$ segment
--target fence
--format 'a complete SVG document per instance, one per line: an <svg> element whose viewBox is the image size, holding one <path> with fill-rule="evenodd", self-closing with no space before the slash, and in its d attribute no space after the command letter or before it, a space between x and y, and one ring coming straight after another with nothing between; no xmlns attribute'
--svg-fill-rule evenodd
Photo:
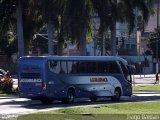
<svg viewBox="0 0 160 120"><path fill-rule="evenodd" d="M155 84L156 80L156 75L154 74L149 74L145 75L132 75L133 80L133 84ZM159 76L160 78L160 75Z"/></svg>

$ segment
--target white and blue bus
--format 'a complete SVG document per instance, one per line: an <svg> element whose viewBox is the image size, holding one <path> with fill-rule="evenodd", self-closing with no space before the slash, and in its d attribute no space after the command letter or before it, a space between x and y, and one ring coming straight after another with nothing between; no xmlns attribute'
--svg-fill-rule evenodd
<svg viewBox="0 0 160 120"><path fill-rule="evenodd" d="M131 71L127 61L119 57L109 56L67 56L69 57L63 56L51 56L29 57L21 57L18 62L18 71L19 89L19 93L20 97L23 97L33 99L40 100L44 103L52 103L53 100L60 100L64 102L69 103L73 102L75 98L90 98L91 101L96 101L100 97L109 97L113 100L119 100L121 96L131 96L132 92Z"/></svg>

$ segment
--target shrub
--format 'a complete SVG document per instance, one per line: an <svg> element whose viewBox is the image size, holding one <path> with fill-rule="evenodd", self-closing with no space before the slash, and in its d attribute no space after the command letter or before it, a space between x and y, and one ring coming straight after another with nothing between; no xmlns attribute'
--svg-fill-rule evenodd
<svg viewBox="0 0 160 120"><path fill-rule="evenodd" d="M13 82L12 78L7 76L5 76L1 79L0 80L0 91L4 92L5 93L11 93L12 92Z"/></svg>

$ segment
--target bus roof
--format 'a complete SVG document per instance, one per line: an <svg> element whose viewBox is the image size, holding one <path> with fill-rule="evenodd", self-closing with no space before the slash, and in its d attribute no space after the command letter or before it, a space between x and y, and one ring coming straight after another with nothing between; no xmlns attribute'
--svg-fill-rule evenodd
<svg viewBox="0 0 160 120"><path fill-rule="evenodd" d="M124 59L120 57L116 56L25 56L20 58L21 59L29 59L27 58L31 59L29 58L34 59L38 59L53 60L72 60L70 61L75 60L83 60L81 61L85 60L98 61L96 60L101 61L120 61L124 63L125 64L127 64L127 61Z"/></svg>

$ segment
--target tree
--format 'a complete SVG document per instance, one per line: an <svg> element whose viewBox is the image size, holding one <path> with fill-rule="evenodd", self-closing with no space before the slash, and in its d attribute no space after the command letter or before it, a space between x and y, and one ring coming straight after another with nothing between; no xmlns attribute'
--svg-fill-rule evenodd
<svg viewBox="0 0 160 120"><path fill-rule="evenodd" d="M55 33L55 29L58 23L58 19L60 14L61 14L65 1L66 0L41 0L40 5L42 9L43 15L44 20L46 20L48 24L47 30L48 34L48 43L49 55L53 55L54 54L53 51L54 48L53 47L54 42L53 41Z"/></svg>
<svg viewBox="0 0 160 120"><path fill-rule="evenodd" d="M146 1L146 0L110 0L103 0L99 1L93 0L95 4L94 5L98 14L99 15L101 24L100 25L100 32L103 32L108 30L109 28L111 32L111 40L110 44L111 52L112 55L116 55L116 23L119 22L124 23L128 23L129 31L130 34L131 32L135 26L136 13L135 11L136 7L141 14L142 14L143 18L144 21L147 22L149 17L149 12L148 7Z"/></svg>
<svg viewBox="0 0 160 120"><path fill-rule="evenodd" d="M23 29L24 31L25 46L28 46L32 38L34 30L38 26L34 26L37 22L37 18L42 15L45 21L40 22L43 28L46 24L48 25L47 29L49 41L48 42L49 54L53 54L53 41L56 30L57 32L57 38L61 48L64 41L64 37L71 38L74 40L78 41L80 47L80 51L81 55L86 55L86 38L87 34L91 31L90 23L91 17L95 14L99 15L100 21L100 36L103 36L103 32L110 30L111 32L111 46L112 55L116 55L116 23L119 22L125 23L127 22L131 32L134 27L135 23L135 9L138 8L142 15L144 20L147 21L148 17L148 7L146 3L147 0L131 0L133 1L125 0L69 0L39 0L41 1L35 0L29 0L25 1L18 0L18 3L13 0L2 0L2 2L5 2L10 5L11 3L10 9L12 5L17 5L17 26L18 34L17 32L18 39L19 51L23 53L24 49L23 44ZM11 11L9 12L15 14L15 12Z"/></svg>
<svg viewBox="0 0 160 120"><path fill-rule="evenodd" d="M16 24L15 20L16 22L16 17L15 15L16 9L14 5L16 4L15 1L11 0L5 1L7 0L3 0L1 1L0 2L0 19L1 17L0 22L0 48L1 52L2 52L9 57L14 53L17 52L17 48L16 35Z"/></svg>
<svg viewBox="0 0 160 120"><path fill-rule="evenodd" d="M16 4L12 1L14 0L7 0L9 1L5 0L1 0L0 3L0 19L1 17L0 22L0 35L6 35L8 31L12 29L12 28L16 26L16 24L14 23L16 20L15 13L16 11L15 6L12 5Z"/></svg>
<svg viewBox="0 0 160 120"><path fill-rule="evenodd" d="M89 33L90 27L90 23L92 12L92 1L90 0L68 0L66 4L66 8L64 12L65 21L66 25L65 26L65 30L66 30L69 37L70 38L73 40L77 41L79 43L80 55L86 55L86 38L88 31Z"/></svg>
<svg viewBox="0 0 160 120"><path fill-rule="evenodd" d="M154 55L152 56L156 58L156 45L158 44L159 47L160 45L160 41L159 40L160 36L160 32L158 29L157 31L150 34L149 38L149 42L147 46L148 46L151 51L151 53ZM158 52L158 58L160 58L160 50L159 48L157 54Z"/></svg>
<svg viewBox="0 0 160 120"><path fill-rule="evenodd" d="M17 33L18 47L18 53L19 57L23 56L24 54L24 41L23 30L23 26L22 11L22 5L21 0L18 0L17 7Z"/></svg>
<svg viewBox="0 0 160 120"><path fill-rule="evenodd" d="M8 33L8 31L14 32L16 32L12 30L16 30L16 19L17 21L17 35L14 35L17 37L18 43L18 48L19 56L21 56L25 55L24 42L26 47L31 39L33 35L33 28L29 27L34 25L29 21L32 21L33 16L30 16L29 12L28 10L30 9L29 4L31 0L23 1L25 0L16 0L18 1L12 0L2 0L0 4L3 11L1 11L1 15L0 16L3 18L1 22L0 20L0 24L2 24L1 29L4 33ZM14 27L14 29L10 30ZM3 34L2 31L1 34Z"/></svg>

